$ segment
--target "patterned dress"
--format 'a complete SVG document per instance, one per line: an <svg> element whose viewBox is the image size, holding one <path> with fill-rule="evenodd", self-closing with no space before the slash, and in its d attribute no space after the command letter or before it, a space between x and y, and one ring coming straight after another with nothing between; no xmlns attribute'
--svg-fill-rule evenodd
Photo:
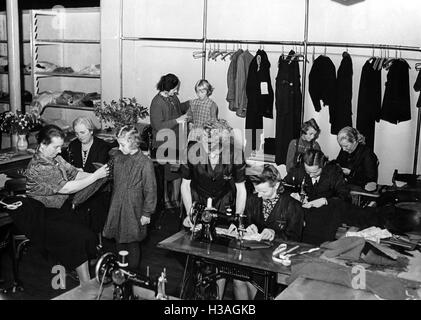
<svg viewBox="0 0 421 320"><path fill-rule="evenodd" d="M191 131L188 138L189 141L198 141L198 137L202 133L200 129L203 128L204 123L210 120L217 120L218 107L214 101L207 97L204 100L196 99L190 101L190 107L187 113L188 117L192 123Z"/></svg>
<svg viewBox="0 0 421 320"><path fill-rule="evenodd" d="M146 236L147 232L147 225L141 225L140 220L142 216L149 217L154 213L157 199L157 190L153 162L140 151L132 155L125 155L119 150L114 153L114 171L113 169L114 185L112 198L107 220L103 232L104 237L115 239L119 243L141 242Z"/></svg>
<svg viewBox="0 0 421 320"><path fill-rule="evenodd" d="M65 202L69 197L69 195L58 193L64 186L67 182L75 179L79 171L73 166L67 162L59 155L53 159L49 159L45 157L38 151L33 157L27 168L26 174L27 178L26 187L26 194L30 197L42 202L47 208L61 208Z"/></svg>

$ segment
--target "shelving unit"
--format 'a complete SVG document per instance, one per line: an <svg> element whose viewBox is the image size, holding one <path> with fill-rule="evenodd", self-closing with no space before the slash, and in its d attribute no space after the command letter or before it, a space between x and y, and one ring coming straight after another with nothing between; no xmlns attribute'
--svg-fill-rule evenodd
<svg viewBox="0 0 421 320"><path fill-rule="evenodd" d="M22 33L24 40L22 40L22 47L21 54L23 61L25 65L30 63L31 58L29 25L30 11L26 10L22 12L20 18L22 23L23 28ZM0 22L1 26L0 35L0 55L7 56L7 42L8 44L6 29L6 12L0 12ZM32 85L31 72L22 71L24 81L23 81L22 85L23 89L32 93ZM4 92L8 92L8 85L9 87L8 78L8 71L0 70L0 90ZM0 102L2 106L1 110L5 111L9 109L9 100L1 97ZM31 103L27 101L23 102L23 106L29 105Z"/></svg>
<svg viewBox="0 0 421 320"><path fill-rule="evenodd" d="M45 10L31 10L31 38L32 66L37 66L39 62L48 61L60 67L69 67L76 71L72 73L51 71L47 72L37 71L36 67L32 67L33 91L36 96L45 91L52 91L50 92L69 90L77 92L101 92L101 75L78 72L83 68L100 64L100 8L83 8L79 9ZM93 108L75 105L48 104L39 111L41 115L49 108L66 110L93 111ZM84 28L80 28L83 22Z"/></svg>

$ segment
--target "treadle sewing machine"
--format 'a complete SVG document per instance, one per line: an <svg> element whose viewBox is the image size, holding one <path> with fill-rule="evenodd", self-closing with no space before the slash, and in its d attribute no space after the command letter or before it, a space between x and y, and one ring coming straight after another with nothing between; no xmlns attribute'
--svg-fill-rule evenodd
<svg viewBox="0 0 421 320"><path fill-rule="evenodd" d="M189 299L201 300L218 299L218 289L216 281L219 279L228 277L251 282L259 291L263 292L266 299L270 297L270 283L274 278L272 273L227 262L217 262L212 259L193 257L189 256L186 263L181 294L182 299ZM212 199L209 198L206 206L198 203L193 203L191 211L191 217L193 221L193 226L190 238L193 242L198 242L210 248L214 246L221 247L229 247L235 249L238 254L237 258L241 261L243 250L256 248L268 248L273 245L264 241L244 240L246 234L245 223L246 216L242 214L233 214L231 209L228 207L225 213L218 212L212 205ZM236 228L232 233L229 232L223 233L219 232L226 229L216 227L221 224L226 225L234 224ZM265 280L264 283L258 283L256 280L256 275Z"/></svg>
<svg viewBox="0 0 421 320"><path fill-rule="evenodd" d="M135 300L140 299L134 294L133 287L134 286L142 287L151 290L155 292L155 299L160 300L167 300L168 298L165 292L166 274L165 268L157 280L151 279L148 268L147 274L143 275L127 270L128 265L126 261L127 251L119 251L119 257L112 253L106 253L98 260L95 271L96 279L100 284L100 293L97 299L99 299L102 293L103 286L113 283L114 287L113 292L113 300Z"/></svg>
<svg viewBox="0 0 421 320"><path fill-rule="evenodd" d="M206 206L197 202L193 203L191 211L191 216L193 220L192 239L208 243L217 243L227 245L233 239L228 237L218 234L216 228L217 224L233 224L236 226L238 233L238 239L241 243L245 230L245 220L246 216L243 214L237 214L233 215L232 209L228 207L225 213L218 212L212 205L212 199L209 198Z"/></svg>

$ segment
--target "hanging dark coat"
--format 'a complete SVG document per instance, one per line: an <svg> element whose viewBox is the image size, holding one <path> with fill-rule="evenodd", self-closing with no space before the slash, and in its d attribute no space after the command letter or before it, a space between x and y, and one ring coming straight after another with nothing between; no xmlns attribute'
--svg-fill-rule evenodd
<svg viewBox="0 0 421 320"><path fill-rule="evenodd" d="M381 113L381 119L394 124L401 122L411 120L410 100L409 77L409 66L406 60L400 59L395 59L392 64L387 75L386 87L384 95Z"/></svg>
<svg viewBox="0 0 421 320"><path fill-rule="evenodd" d="M335 66L329 57L322 55L315 59L309 74L309 93L313 103L315 109L318 113L321 109L321 105L320 100L322 100L324 105L328 105L330 110L333 110L336 97L335 93L336 87L336 70Z"/></svg>
<svg viewBox="0 0 421 320"><path fill-rule="evenodd" d="M258 50L250 65L247 79L246 88L247 100L246 129L253 129L252 146L252 150L256 150L260 144L260 138L259 133L254 130L258 129L263 130L263 117L269 118L273 118L273 110L274 94L271 83L270 72L270 64L266 52L263 50Z"/></svg>
<svg viewBox="0 0 421 320"><path fill-rule="evenodd" d="M275 102L276 108L276 158L275 160L277 164L285 164L288 150L289 144L292 139L296 139L300 136L301 122L301 108L302 98L300 78L299 62L290 58L296 53L292 50L287 57L281 55L278 61L278 73L276 79L276 98Z"/></svg>
<svg viewBox="0 0 421 320"><path fill-rule="evenodd" d="M331 129L331 133L336 135L343 128L347 126L352 127L352 86L353 68L351 56L345 51L342 55L343 58L337 72L336 89L336 102L334 108L330 108Z"/></svg>
<svg viewBox="0 0 421 320"><path fill-rule="evenodd" d="M369 59L364 65L362 69L360 84L359 89L357 112L357 130L366 137L366 145L370 147L373 151L374 142L375 122L380 120L381 100L381 71L373 68L374 59Z"/></svg>

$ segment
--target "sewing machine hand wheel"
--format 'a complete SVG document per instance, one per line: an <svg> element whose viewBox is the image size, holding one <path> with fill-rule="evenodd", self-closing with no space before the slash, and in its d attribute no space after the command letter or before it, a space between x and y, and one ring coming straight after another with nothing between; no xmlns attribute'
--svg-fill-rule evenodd
<svg viewBox="0 0 421 320"><path fill-rule="evenodd" d="M118 259L116 255L112 253L108 252L108 253L104 254L98 261L96 265L95 272L96 279L100 284L103 280L103 285L107 285L111 283L113 281L112 276L112 272L117 266L118 268Z"/></svg>

